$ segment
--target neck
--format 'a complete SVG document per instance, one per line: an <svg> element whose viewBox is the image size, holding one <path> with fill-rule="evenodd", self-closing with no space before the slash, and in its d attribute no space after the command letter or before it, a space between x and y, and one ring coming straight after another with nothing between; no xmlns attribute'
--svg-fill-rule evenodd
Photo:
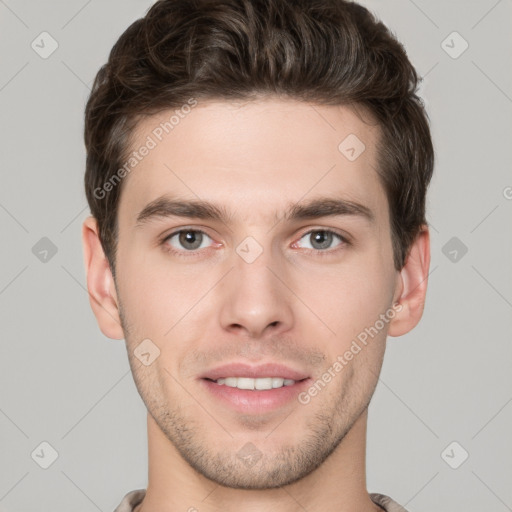
<svg viewBox="0 0 512 512"><path fill-rule="evenodd" d="M143 501L134 511L139 512L173 512L177 511L204 512L253 512L265 510L276 512L295 512L299 510L330 512L357 512L382 511L380 507L372 502L366 489L366 443L367 409L359 417L342 441L325 461L314 471L295 483L274 489L256 490L233 489L221 486L201 475L185 461L160 429L150 414L148 414L148 437L149 477L146 495Z"/></svg>

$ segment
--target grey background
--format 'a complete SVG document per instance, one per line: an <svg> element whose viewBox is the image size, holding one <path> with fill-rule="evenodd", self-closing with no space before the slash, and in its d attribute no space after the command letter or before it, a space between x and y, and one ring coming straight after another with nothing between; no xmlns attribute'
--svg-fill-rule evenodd
<svg viewBox="0 0 512 512"><path fill-rule="evenodd" d="M0 0L0 57L1 169L0 208L2 259L0 267L1 356L0 367L0 511L112 511L127 491L147 486L146 411L131 377L124 341L109 340L100 333L88 302L80 236L81 223L88 213L82 184L85 154L82 138L84 105L95 74L120 34L151 5L149 0L94 0L42 1ZM512 187L510 146L512 142L511 1L374 0L361 2L375 12L398 36L424 80L421 90L431 119L437 162L428 200L428 217L431 225L432 259L426 307L420 326L401 338L389 338L383 370L369 413L367 470L369 491L386 493L412 511L512 511L512 429L511 322L512 302ZM44 60L30 45L45 30L58 42L58 49ZM52 454L41 442L48 442L59 455L47 470L40 467ZM462 40L449 35L456 30L470 46L460 55ZM57 252L42 252L48 245L50 239ZM463 449L470 455L461 465Z"/></svg>

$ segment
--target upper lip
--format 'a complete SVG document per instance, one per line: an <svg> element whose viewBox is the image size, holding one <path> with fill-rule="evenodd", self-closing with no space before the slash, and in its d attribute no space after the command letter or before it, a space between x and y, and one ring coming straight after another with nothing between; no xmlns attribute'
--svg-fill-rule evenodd
<svg viewBox="0 0 512 512"><path fill-rule="evenodd" d="M262 378L265 377L280 377L297 381L308 378L308 375L301 371L290 368L281 364L273 363L268 363L256 366L251 366L245 363L236 363L226 364L206 371L200 378L206 378L216 380L221 378L234 377Z"/></svg>

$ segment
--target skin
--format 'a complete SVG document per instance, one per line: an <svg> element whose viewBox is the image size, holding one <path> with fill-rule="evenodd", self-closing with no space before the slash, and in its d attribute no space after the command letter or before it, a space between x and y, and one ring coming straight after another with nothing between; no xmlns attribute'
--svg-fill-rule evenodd
<svg viewBox="0 0 512 512"><path fill-rule="evenodd" d="M88 217L83 224L84 255L90 301L101 331L111 339L125 339L134 380L147 408L149 479L146 497L136 512L208 511L357 512L382 510L367 495L365 463L367 408L378 381L388 336L401 336L416 326L423 312L430 259L429 231L425 225L411 248L405 267L399 271L394 268L387 198L376 173L379 126L347 107L314 105L292 100L266 98L246 103L215 101L199 103L124 179L118 214L119 234L115 283L99 241L96 219ZM306 405L294 400L278 410L264 415L240 414L216 401L197 380L200 373L223 363L242 360L254 364L276 361L305 371L315 380L322 376L360 333L395 304L401 308L352 360ZM137 215L147 204L164 193L181 200L200 199L222 205L233 217L227 222L164 216L136 226ZM318 197L344 198L365 205L374 213L374 222L352 215L288 221L283 218L287 206ZM367 148L355 161L349 161L337 148L348 134L356 134ZM168 111L140 122L132 146L138 149L159 123L171 115ZM254 262L248 264L235 250L247 236L252 236L264 250ZM206 232L198 249L176 237L160 242L166 236L184 227ZM146 337L160 349L160 355L147 367L133 353ZM262 456L252 468L236 454L250 441ZM320 248L312 230L334 230L351 242L347 244L335 236ZM183 256L165 250L172 247Z"/></svg>

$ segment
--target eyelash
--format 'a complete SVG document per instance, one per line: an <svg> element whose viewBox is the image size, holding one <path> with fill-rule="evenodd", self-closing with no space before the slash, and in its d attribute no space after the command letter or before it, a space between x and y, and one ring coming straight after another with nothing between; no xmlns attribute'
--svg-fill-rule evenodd
<svg viewBox="0 0 512 512"><path fill-rule="evenodd" d="M347 238L336 231L329 229L320 229L313 229L302 234L299 240L312 233L320 232L333 234L334 236L339 238L341 242L340 246L333 249L327 249L323 250L315 249L305 249L309 253L314 253L318 256L323 257L331 255L343 249L343 247L351 245L351 243ZM193 257L199 254L199 249L191 251L181 250L177 250L173 248L166 243L174 236L184 232L189 232L200 233L210 238L206 232L199 229L186 228L184 229L177 230L167 235L161 240L161 244L167 252L168 252L179 257Z"/></svg>

